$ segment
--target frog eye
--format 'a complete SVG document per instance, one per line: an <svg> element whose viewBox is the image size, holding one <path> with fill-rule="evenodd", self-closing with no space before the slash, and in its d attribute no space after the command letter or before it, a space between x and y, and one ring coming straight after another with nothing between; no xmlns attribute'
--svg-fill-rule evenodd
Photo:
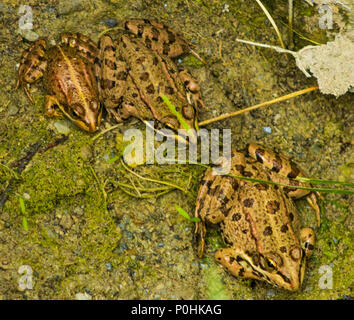
<svg viewBox="0 0 354 320"><path fill-rule="evenodd" d="M165 126L167 129L175 130L175 128L172 124L168 123L166 123Z"/></svg>
<svg viewBox="0 0 354 320"><path fill-rule="evenodd" d="M276 269L277 265L275 261L270 258L267 258L267 265L269 268Z"/></svg>
<svg viewBox="0 0 354 320"><path fill-rule="evenodd" d="M264 267L270 271L272 271L281 267L282 267L283 263L281 257L278 255L274 253L270 253L267 257L264 257L264 261L263 263Z"/></svg>
<svg viewBox="0 0 354 320"><path fill-rule="evenodd" d="M82 117L85 113L84 108L79 104L73 104L75 105L71 105L73 106L71 107L73 111L78 117Z"/></svg>

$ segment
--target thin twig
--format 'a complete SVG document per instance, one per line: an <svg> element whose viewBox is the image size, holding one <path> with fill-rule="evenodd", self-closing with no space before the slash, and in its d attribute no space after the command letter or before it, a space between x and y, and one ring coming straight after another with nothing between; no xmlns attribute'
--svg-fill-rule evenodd
<svg viewBox="0 0 354 320"><path fill-rule="evenodd" d="M313 87L307 88L302 90L291 93L281 97L276 98L272 100L268 101L249 107L230 113L206 120L199 123L197 125L201 127L214 122L219 121L232 117L245 113L258 108L268 106L272 104L286 100L297 96L306 93L319 89L318 85Z"/></svg>
<svg viewBox="0 0 354 320"><path fill-rule="evenodd" d="M94 141L98 139L100 137L106 133L119 127L120 126L122 125L120 124L116 124L118 125L111 126L111 127L107 129L102 131L92 138L92 141Z"/></svg>

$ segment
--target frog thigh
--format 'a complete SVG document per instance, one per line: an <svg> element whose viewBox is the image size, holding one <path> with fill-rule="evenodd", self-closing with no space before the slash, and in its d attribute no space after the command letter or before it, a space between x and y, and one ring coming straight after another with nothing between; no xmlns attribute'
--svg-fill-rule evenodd
<svg viewBox="0 0 354 320"><path fill-rule="evenodd" d="M181 55L189 53L191 50L191 45L180 35L173 30L162 24L158 22L153 20L141 19L129 19L124 22L124 26L126 30L131 32L137 36L143 39L145 46L152 49L157 52L165 55L171 58L175 58Z"/></svg>
<svg viewBox="0 0 354 320"><path fill-rule="evenodd" d="M92 63L94 63L94 61L98 54L98 49L95 43L89 38L79 33L62 33L61 36L61 42L66 44L73 48L75 48L87 59Z"/></svg>
<svg viewBox="0 0 354 320"><path fill-rule="evenodd" d="M250 156L271 170L270 176L272 181L278 183L296 185L303 187L311 187L311 184L294 180L298 176L306 177L306 176L301 168L295 163L287 157L281 154L278 154L255 143L251 143L248 148ZM317 198L315 194L308 190L283 187L283 191L291 197L296 199L307 196L307 200L316 213L318 227L320 224L320 210L317 202Z"/></svg>
<svg viewBox="0 0 354 320"><path fill-rule="evenodd" d="M204 221L213 224L217 224L223 221L230 211L232 205L232 201L230 201L233 197L234 193L237 192L238 186L238 182L234 178L227 176L215 175L211 169L205 176L202 182L198 193L195 216L200 217Z"/></svg>
<svg viewBox="0 0 354 320"><path fill-rule="evenodd" d="M99 95L106 108L116 108L121 102L126 89L127 83L128 69L126 63L120 59L116 54L117 50L110 36L105 35L100 38L98 48L99 46L99 52L98 56L95 60L95 73L98 84Z"/></svg>
<svg viewBox="0 0 354 320"><path fill-rule="evenodd" d="M264 278L258 275L257 276L257 271L253 270L247 260L243 258L242 259L243 255L241 250L235 247L227 248L218 250L215 254L216 260L228 270L232 275L247 278L255 279L260 280L264 280Z"/></svg>
<svg viewBox="0 0 354 320"><path fill-rule="evenodd" d="M47 62L45 58L46 42L44 39L38 39L35 43L31 45L28 49L23 52L20 64L18 71L18 77L16 87L17 90L20 86L23 86L25 92L29 99L33 103L32 97L26 85L28 83L33 83L43 76L47 66Z"/></svg>

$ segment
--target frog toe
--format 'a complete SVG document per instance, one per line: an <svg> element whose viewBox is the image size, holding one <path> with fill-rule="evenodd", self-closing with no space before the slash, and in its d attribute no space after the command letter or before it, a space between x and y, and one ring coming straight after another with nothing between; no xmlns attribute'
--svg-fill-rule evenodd
<svg viewBox="0 0 354 320"><path fill-rule="evenodd" d="M45 99L45 108L44 110L46 115L50 117L60 117L64 115L54 107L58 105L58 103L55 97L47 95Z"/></svg>

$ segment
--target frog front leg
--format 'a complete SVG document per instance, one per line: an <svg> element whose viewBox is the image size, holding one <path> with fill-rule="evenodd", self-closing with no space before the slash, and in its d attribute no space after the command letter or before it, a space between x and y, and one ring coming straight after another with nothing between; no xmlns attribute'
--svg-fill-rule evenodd
<svg viewBox="0 0 354 320"><path fill-rule="evenodd" d="M182 70L179 72L179 76L187 91L187 97L189 101L188 102L195 106L198 110L206 108L201 96L200 88L198 82L189 74L187 70Z"/></svg>
<svg viewBox="0 0 354 320"><path fill-rule="evenodd" d="M231 247L229 248L224 248L219 250L215 253L215 257L218 262L223 266L233 275L237 277L250 278L248 279L264 280L260 273L255 270L251 267L254 264L250 261L250 257L244 254L242 250L236 247Z"/></svg>
<svg viewBox="0 0 354 320"><path fill-rule="evenodd" d="M32 103L34 103L33 99L26 85L33 83L43 76L47 66L47 61L45 57L46 47L46 41L43 39L38 39L35 43L31 45L28 49L23 52L20 64L18 71L18 78L16 88L17 89L21 86L23 87L26 94Z"/></svg>
<svg viewBox="0 0 354 320"><path fill-rule="evenodd" d="M201 220L196 223L195 233L199 236L199 243L198 254L200 258L203 254L205 246L206 227L206 223L211 224L217 224L223 221L227 215L232 205L232 196L238 188L238 181L232 177L228 176L217 175L212 169L208 169L201 183L197 198L196 205L195 216Z"/></svg>
<svg viewBox="0 0 354 320"><path fill-rule="evenodd" d="M300 168L292 161L287 157L281 154L278 154L255 143L251 143L248 148L250 156L263 164L263 165L271 170L271 178L274 182L291 185L306 187L311 187L311 184L302 182L294 179L298 176L304 177L306 176L302 169ZM320 210L317 201L316 194L308 190L284 187L283 191L293 198L297 199L306 196L307 200L315 212L318 226L320 226Z"/></svg>
<svg viewBox="0 0 354 320"><path fill-rule="evenodd" d="M62 117L63 115L63 113L57 110L56 105L58 108L58 102L55 96L53 96L47 95L45 98L45 102L44 111L47 116L52 117Z"/></svg>
<svg viewBox="0 0 354 320"><path fill-rule="evenodd" d="M304 250L306 257L306 258L310 258L313 252L315 241L315 233L313 229L311 228L302 228L300 232L300 238L303 251Z"/></svg>

